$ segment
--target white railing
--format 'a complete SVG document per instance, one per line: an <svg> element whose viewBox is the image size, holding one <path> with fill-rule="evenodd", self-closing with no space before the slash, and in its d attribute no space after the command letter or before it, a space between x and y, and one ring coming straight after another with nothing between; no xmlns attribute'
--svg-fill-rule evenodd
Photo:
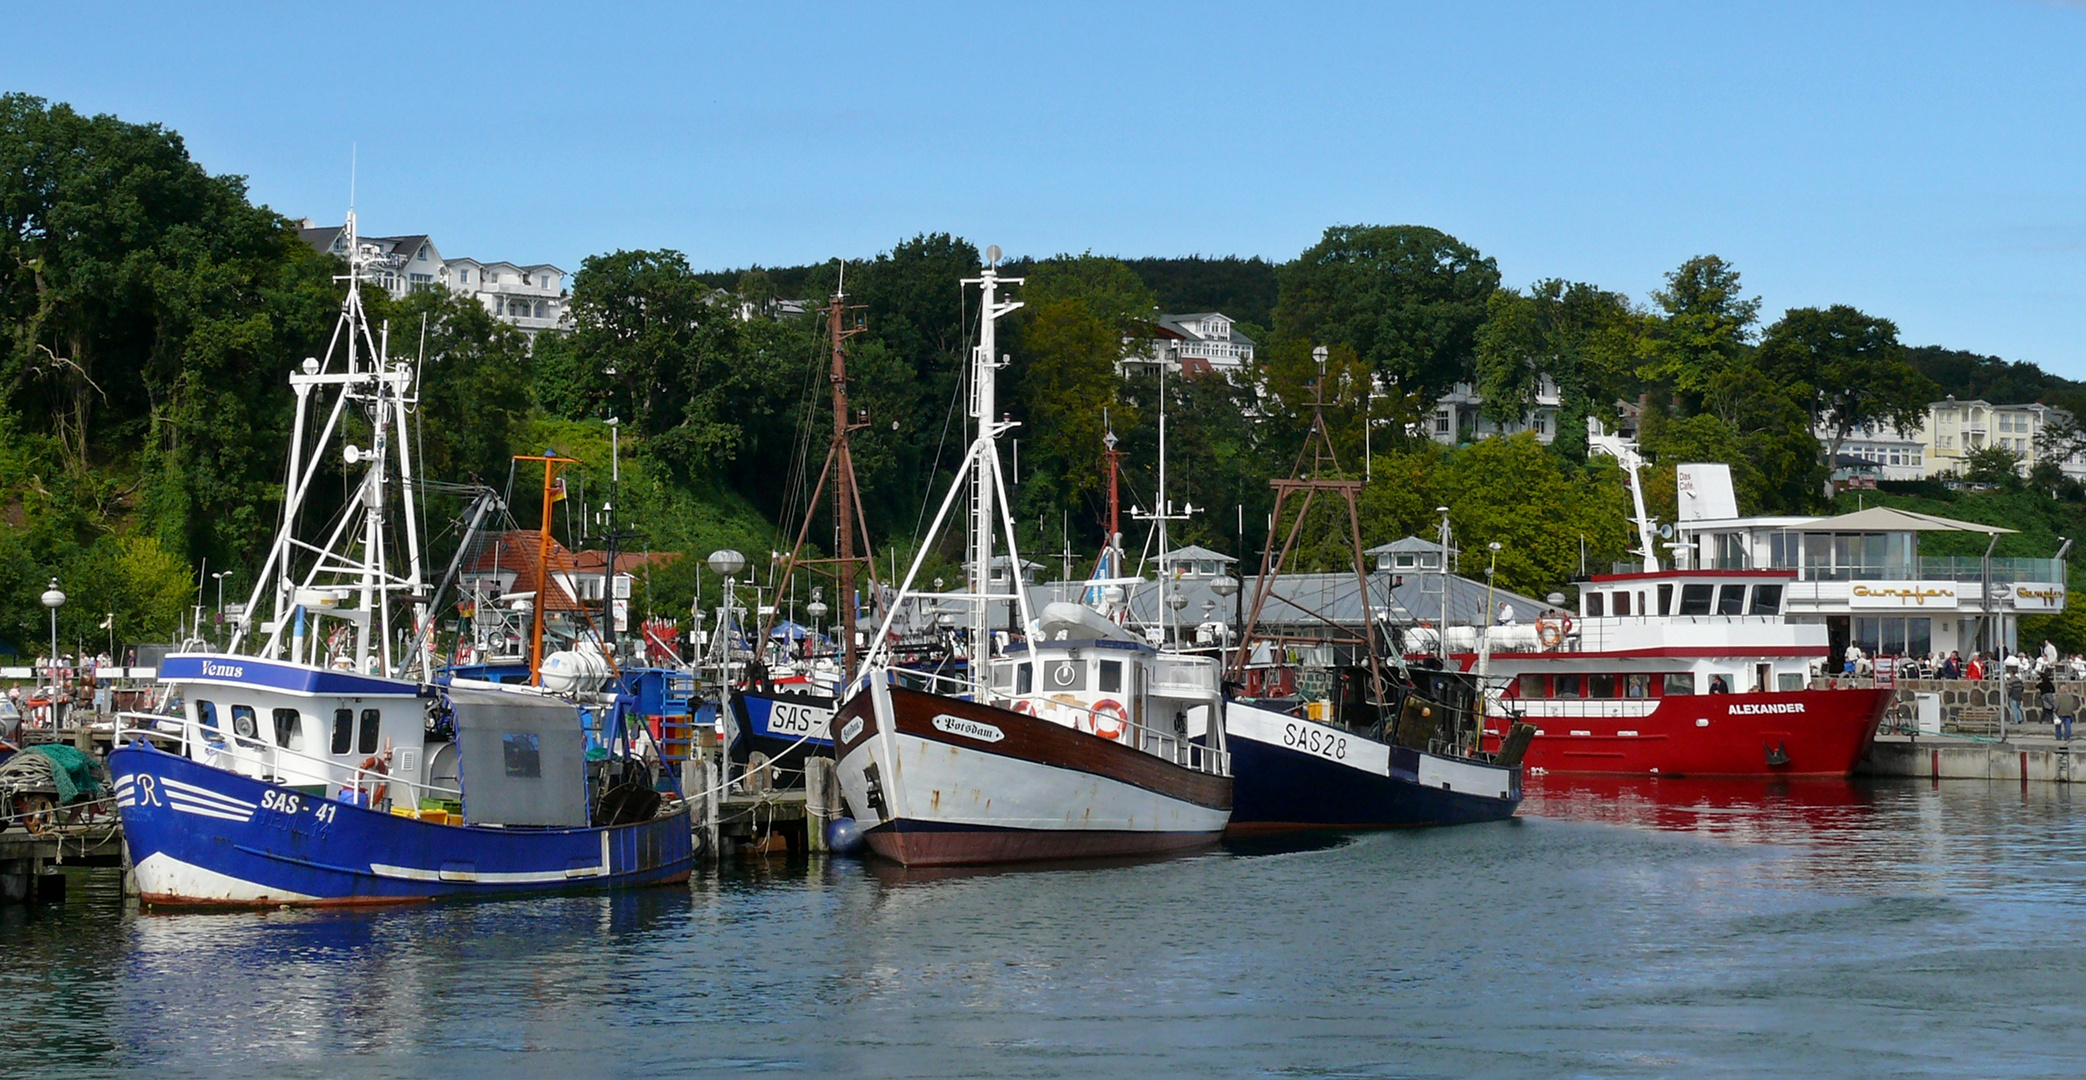
<svg viewBox="0 0 2086 1080"><path fill-rule="evenodd" d="M279 758L286 755L318 767L312 774L330 787L358 791L399 786L414 794L414 803L427 792L439 797L462 799L461 790L394 775L385 769L350 766L329 758L277 746L259 739L216 730L216 739L205 735L201 724L187 716L127 712L118 714L111 747L121 747L125 735L165 738L170 734L158 726L162 721L179 724L184 755L209 765L213 762L195 757L192 748L200 746L211 759L221 754L239 762L238 747L267 753L265 761L257 755L243 759L259 767L268 767L271 773L279 772ZM127 727L124 721L134 719L151 720L151 727ZM347 780L332 779L337 774L345 774Z"/></svg>
<svg viewBox="0 0 2086 1080"><path fill-rule="evenodd" d="M1495 698L1495 704L1505 710L1521 714L1524 719L1531 721L1554 719L1607 719L1647 717L1655 712L1662 698L1613 698L1591 699L1557 698Z"/></svg>

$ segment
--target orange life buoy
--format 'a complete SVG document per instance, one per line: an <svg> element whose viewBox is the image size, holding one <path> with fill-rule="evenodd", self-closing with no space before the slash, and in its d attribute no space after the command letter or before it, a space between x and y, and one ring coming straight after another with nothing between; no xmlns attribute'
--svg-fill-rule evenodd
<svg viewBox="0 0 2086 1080"><path fill-rule="evenodd" d="M1112 699L1103 699L1093 705L1090 711L1094 721L1094 734L1104 739L1117 740L1122 737L1127 728L1128 720L1127 712L1122 704Z"/></svg>
<svg viewBox="0 0 2086 1080"><path fill-rule="evenodd" d="M1036 717L1040 715L1039 707L1032 701L1027 699L1020 699L1012 706L1012 710L1025 716Z"/></svg>
<svg viewBox="0 0 2086 1080"><path fill-rule="evenodd" d="M1563 638L1563 626L1559 620L1546 617L1537 620L1537 628L1539 640L1545 649L1555 649L1561 642Z"/></svg>
<svg viewBox="0 0 2086 1080"><path fill-rule="evenodd" d="M357 793L357 804L374 809L388 794L388 781L379 782L370 778L371 772L380 776L388 776L388 763L382 755L371 755L358 766L353 790ZM367 801L361 800L365 789L367 783Z"/></svg>

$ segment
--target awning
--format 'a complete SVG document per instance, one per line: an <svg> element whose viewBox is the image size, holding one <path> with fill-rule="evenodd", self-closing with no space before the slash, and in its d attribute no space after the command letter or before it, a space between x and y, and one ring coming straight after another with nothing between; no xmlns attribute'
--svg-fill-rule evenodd
<svg viewBox="0 0 2086 1080"><path fill-rule="evenodd" d="M1990 535L2013 534L2018 530L1947 518L1887 507L1874 507L1847 514L1815 519L1794 527L1796 531L1822 531L1826 530L1852 532L1926 531L1960 531Z"/></svg>

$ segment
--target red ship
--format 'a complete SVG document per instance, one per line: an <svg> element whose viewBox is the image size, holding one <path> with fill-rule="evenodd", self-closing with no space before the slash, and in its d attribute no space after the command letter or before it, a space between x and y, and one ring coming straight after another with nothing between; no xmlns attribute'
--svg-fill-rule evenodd
<svg viewBox="0 0 2086 1080"><path fill-rule="evenodd" d="M1793 570L1694 570L1595 576L1581 585L1578 613L1546 616L1534 625L1491 628L1487 683L1493 690L1487 735L1496 740L1513 719L1525 719L1538 729L1524 760L1531 773L1717 776L1847 776L1867 753L1892 692L1887 688L1813 688L1813 663L1829 657L1824 625L1790 623L1781 611ZM1475 652L1453 657L1467 670L1478 666Z"/></svg>

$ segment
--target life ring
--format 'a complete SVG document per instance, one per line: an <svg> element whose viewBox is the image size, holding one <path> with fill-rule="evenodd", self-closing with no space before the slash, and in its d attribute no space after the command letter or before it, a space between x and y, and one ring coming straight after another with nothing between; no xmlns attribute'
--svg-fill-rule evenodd
<svg viewBox="0 0 2086 1080"><path fill-rule="evenodd" d="M1030 699L1020 699L1012 706L1012 710L1020 714L1031 717L1037 717L1041 715L1038 706Z"/></svg>
<svg viewBox="0 0 2086 1080"><path fill-rule="evenodd" d="M1092 705L1090 712L1093 718L1095 735L1112 741L1121 739L1128 726L1127 711L1121 703L1111 699L1104 699Z"/></svg>
<svg viewBox="0 0 2086 1080"><path fill-rule="evenodd" d="M388 781L380 782L370 778L370 774L388 777L388 762L383 755L373 755L363 760L357 768L353 789L356 794L358 804L372 809L388 795ZM366 802L362 799L366 782L368 797Z"/></svg>
<svg viewBox="0 0 2086 1080"><path fill-rule="evenodd" d="M1537 628L1539 639L1546 650L1556 649L1570 633L1574 625L1568 614L1560 617L1545 617L1537 620Z"/></svg>

